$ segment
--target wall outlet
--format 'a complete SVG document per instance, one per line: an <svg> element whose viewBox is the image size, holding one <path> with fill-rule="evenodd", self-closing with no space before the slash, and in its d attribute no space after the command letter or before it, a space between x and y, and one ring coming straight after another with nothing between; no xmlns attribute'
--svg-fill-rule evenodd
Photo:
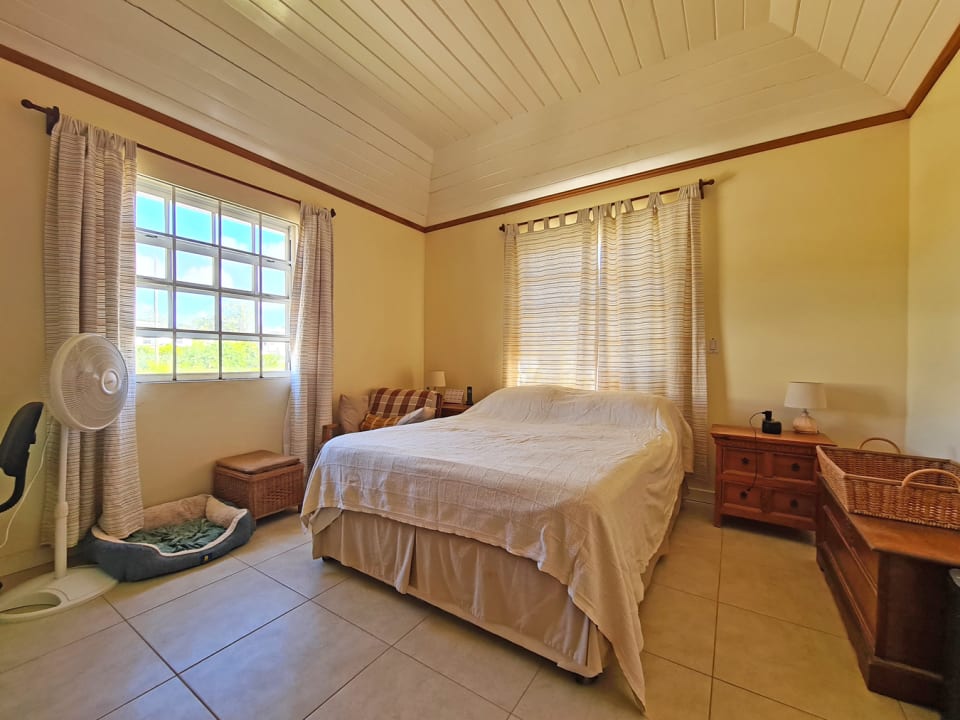
<svg viewBox="0 0 960 720"><path fill-rule="evenodd" d="M717 338L710 338L708 342L707 352L710 354L719 354L719 343Z"/></svg>

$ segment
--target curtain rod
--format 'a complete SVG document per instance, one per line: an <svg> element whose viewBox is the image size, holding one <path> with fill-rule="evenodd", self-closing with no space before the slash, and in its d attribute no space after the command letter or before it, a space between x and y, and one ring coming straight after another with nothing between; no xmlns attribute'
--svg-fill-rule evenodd
<svg viewBox="0 0 960 720"><path fill-rule="evenodd" d="M300 200L277 192L209 169L175 156L139 143L136 146L141 149L179 163L211 174L294 203L300 204ZM39 105L27 99L22 99L21 104L24 108L42 112L46 117L46 134L50 135L55 125L60 119L60 110L58 106L48 107ZM336 216L336 211L331 208L330 213L332 218Z"/></svg>
<svg viewBox="0 0 960 720"><path fill-rule="evenodd" d="M575 211L556 214L545 218L538 218L534 220L518 223L519 226L525 224L530 225L538 221L542 220L549 224L549 220L559 219ZM704 197L704 187L715 184L715 179L711 178L706 180L702 179L698 179L699 192L701 199ZM630 199L630 203L649 198L651 193L647 193ZM679 187L659 191L659 194L665 194L680 191ZM500 224L499 229L502 233L505 229L505 224Z"/></svg>

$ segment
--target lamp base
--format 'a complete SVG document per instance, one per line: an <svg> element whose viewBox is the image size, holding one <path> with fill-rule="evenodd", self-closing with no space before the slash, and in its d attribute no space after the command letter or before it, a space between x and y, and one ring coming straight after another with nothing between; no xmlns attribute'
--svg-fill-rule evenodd
<svg viewBox="0 0 960 720"><path fill-rule="evenodd" d="M804 409L802 414L794 419L793 424L793 430L798 433L805 434L815 434L819 433L819 427L816 421L808 413L806 409Z"/></svg>

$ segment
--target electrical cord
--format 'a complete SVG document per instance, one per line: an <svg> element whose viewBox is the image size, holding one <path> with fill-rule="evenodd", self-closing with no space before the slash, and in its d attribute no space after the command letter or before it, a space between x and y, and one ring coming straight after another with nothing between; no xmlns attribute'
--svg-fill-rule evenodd
<svg viewBox="0 0 960 720"><path fill-rule="evenodd" d="M748 423L753 432L754 444L754 472L752 481L748 491L752 491L755 487L759 477L759 469L758 465L759 453L759 446L757 429L753 424L753 420L759 415L763 415L765 411L758 411L749 417Z"/></svg>
<svg viewBox="0 0 960 720"><path fill-rule="evenodd" d="M45 429L45 437L40 456L40 463L26 487L22 498L13 511L6 526L3 540L0 544L0 549L6 546L9 539L10 530L20 509L26 504L26 500L42 469L45 461L46 451L51 435L51 429L52 421L48 418Z"/></svg>

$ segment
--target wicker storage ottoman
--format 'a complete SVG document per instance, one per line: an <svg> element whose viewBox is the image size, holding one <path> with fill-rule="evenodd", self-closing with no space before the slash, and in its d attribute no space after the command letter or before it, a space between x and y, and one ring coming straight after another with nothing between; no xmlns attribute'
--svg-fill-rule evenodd
<svg viewBox="0 0 960 720"><path fill-rule="evenodd" d="M303 464L297 457L287 456L264 450L252 452L216 460L214 475L214 496L248 509L256 519L290 508L300 508L305 489Z"/></svg>

